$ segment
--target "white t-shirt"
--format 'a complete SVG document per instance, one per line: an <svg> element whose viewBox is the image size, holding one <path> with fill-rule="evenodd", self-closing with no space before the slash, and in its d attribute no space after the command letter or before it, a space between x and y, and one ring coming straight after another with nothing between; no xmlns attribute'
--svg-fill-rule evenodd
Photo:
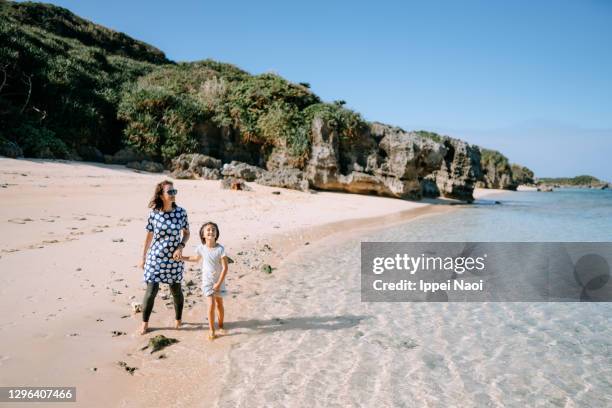
<svg viewBox="0 0 612 408"><path fill-rule="evenodd" d="M195 252L201 256L201 261L202 281L203 285L210 284L215 284L219 279L222 269L221 258L226 256L224 248L221 244L217 243L215 247L211 248L203 244L199 244Z"/></svg>

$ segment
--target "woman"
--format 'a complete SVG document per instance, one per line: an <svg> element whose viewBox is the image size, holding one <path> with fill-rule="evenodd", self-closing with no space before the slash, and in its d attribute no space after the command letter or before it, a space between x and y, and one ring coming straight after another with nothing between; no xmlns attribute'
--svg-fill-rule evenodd
<svg viewBox="0 0 612 408"><path fill-rule="evenodd" d="M146 228L148 232L145 241L142 260L139 266L144 269L144 280L147 284L143 302L143 322L140 334L148 333L148 321L153 308L154 302L160 283L168 283L174 300L175 316L175 327L180 329L184 299L181 286L185 264L182 260L182 251L190 235L187 214L186 210L176 205L175 200L177 192L171 181L166 180L157 184L153 197L148 205L151 209Z"/></svg>

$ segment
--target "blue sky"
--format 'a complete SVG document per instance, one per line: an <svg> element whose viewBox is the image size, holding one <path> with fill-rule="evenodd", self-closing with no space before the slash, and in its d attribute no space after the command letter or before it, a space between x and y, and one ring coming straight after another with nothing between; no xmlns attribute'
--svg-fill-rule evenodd
<svg viewBox="0 0 612 408"><path fill-rule="evenodd" d="M513 161L529 166L540 176L568 176L587 173L612 181L612 167L608 163L612 154L612 0L470 1L282 1L86 1L50 1L95 22L122 32L160 48L173 61L190 61L209 58L232 63L254 74L273 71L294 82L310 82L313 91L327 101L342 99L366 118L400 126L408 130L425 129L445 133L483 146L500 150Z"/></svg>

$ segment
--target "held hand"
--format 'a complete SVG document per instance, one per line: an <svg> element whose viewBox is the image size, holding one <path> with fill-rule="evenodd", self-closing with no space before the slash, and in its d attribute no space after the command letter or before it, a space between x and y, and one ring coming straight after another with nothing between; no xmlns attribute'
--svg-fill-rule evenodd
<svg viewBox="0 0 612 408"><path fill-rule="evenodd" d="M145 261L143 258L139 263L138 266L139 269L144 269Z"/></svg>
<svg viewBox="0 0 612 408"><path fill-rule="evenodd" d="M217 284L213 285L213 289L215 292L219 292L221 285L220 283L215 283Z"/></svg>
<svg viewBox="0 0 612 408"><path fill-rule="evenodd" d="M173 254L173 259L177 261L183 260L182 259L182 248L179 248L175 250Z"/></svg>

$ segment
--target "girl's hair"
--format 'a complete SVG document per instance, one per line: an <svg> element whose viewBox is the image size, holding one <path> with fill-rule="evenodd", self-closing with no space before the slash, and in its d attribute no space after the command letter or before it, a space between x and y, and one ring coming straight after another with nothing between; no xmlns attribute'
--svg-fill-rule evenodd
<svg viewBox="0 0 612 408"><path fill-rule="evenodd" d="M211 221L209 221L202 225L200 229L199 234L202 244L206 244L206 241L204 237L204 230L206 226L210 225L214 226L216 231L216 235L215 240L218 240L220 233L219 228L217 224Z"/></svg>
<svg viewBox="0 0 612 408"><path fill-rule="evenodd" d="M161 210L163 207L163 201L161 197L163 194L164 186L169 185L173 186L173 182L168 180L163 181L158 183L155 188L154 194L149 203L148 207L157 210ZM174 201L172 204L172 208L176 208L176 204Z"/></svg>

